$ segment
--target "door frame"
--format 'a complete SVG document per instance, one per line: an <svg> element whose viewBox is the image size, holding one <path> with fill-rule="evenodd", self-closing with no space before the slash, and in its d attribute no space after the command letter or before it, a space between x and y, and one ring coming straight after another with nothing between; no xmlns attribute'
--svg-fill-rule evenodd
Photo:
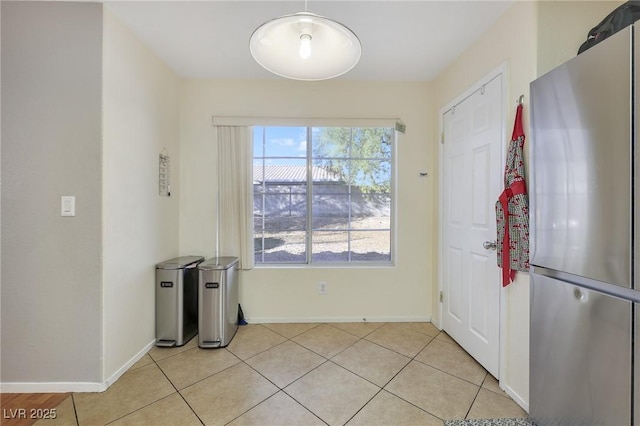
<svg viewBox="0 0 640 426"><path fill-rule="evenodd" d="M508 126L507 120L509 111L508 93L508 70L507 63L505 62L490 72L440 109L438 118L439 124L438 142L439 162L439 199L438 216L438 271L437 275L439 296L443 290L444 232L444 190L443 186L444 180L444 118L445 113L461 103L483 87L486 83L497 77L502 75L502 96L501 115L502 119L501 134L501 142L500 169L495 172L500 174L500 179L502 183L506 157ZM500 387L504 386L499 380L506 375L506 365L503 361L506 357L506 299L501 289L499 300L500 313L499 318L499 375L498 379ZM443 330L442 303L437 296L437 308L438 328ZM497 201L499 194L495 194L495 200ZM497 281L496 285L501 284Z"/></svg>

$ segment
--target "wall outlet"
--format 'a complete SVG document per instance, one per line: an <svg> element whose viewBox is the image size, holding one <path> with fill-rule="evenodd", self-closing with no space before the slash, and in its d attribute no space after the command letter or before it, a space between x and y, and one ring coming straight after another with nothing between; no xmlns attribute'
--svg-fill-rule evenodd
<svg viewBox="0 0 640 426"><path fill-rule="evenodd" d="M327 282L318 282L318 292L323 295L327 294Z"/></svg>

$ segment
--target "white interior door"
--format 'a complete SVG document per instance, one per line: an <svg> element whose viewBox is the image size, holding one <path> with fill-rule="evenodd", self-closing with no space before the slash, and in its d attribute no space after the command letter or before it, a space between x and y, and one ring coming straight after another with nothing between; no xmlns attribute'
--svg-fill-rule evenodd
<svg viewBox="0 0 640 426"><path fill-rule="evenodd" d="M503 170L502 161L503 115L502 74L498 74L458 104L443 114L443 176L442 194L443 208L442 275L442 317L444 330L493 375L499 378L500 332L500 271L497 266L495 248L484 248L485 241L496 242L495 204L502 187L501 182Z"/></svg>

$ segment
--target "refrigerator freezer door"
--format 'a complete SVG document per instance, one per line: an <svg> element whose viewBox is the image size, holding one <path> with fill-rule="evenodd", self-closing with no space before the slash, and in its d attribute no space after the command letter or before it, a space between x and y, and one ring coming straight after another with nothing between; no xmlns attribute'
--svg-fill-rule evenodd
<svg viewBox="0 0 640 426"><path fill-rule="evenodd" d="M634 187L635 191L634 198L634 230L635 234L634 239L635 246L634 251L634 288L640 291L640 264L635 260L640 252L640 182L638 168L640 165L640 151L636 138L634 141L635 170ZM640 304L636 303L635 307L634 341L634 424L640 424ZM634 43L635 51L634 53L635 63L636 82L640 81L638 78L640 73L640 43ZM636 113L635 122L638 123L640 119L640 108L636 104L635 111ZM635 88L635 100L640 99L640 89L636 83ZM634 29L636 35L640 28L640 24L635 24Z"/></svg>
<svg viewBox="0 0 640 426"><path fill-rule="evenodd" d="M603 294L534 273L531 277L530 392L530 418L538 426L565 425L603 426L631 424L631 383L632 377L631 355L632 347L631 336L632 302Z"/></svg>
<svg viewBox="0 0 640 426"><path fill-rule="evenodd" d="M631 164L632 160L631 105L631 46L632 28L627 28L531 83L531 105L532 135L531 139L532 167L530 191L531 197L533 255L531 264L625 287L631 287Z"/></svg>

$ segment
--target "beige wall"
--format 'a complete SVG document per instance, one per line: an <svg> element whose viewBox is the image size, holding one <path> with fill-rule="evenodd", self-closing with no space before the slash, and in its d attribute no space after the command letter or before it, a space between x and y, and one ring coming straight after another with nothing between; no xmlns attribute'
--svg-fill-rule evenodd
<svg viewBox="0 0 640 426"><path fill-rule="evenodd" d="M155 264L178 255L180 157L179 152L179 79L106 8L104 16L103 115L103 277L104 379L108 381L117 376L148 349L155 340ZM171 159L171 178L173 191L170 197L159 197L158 181L159 155L164 149Z"/></svg>
<svg viewBox="0 0 640 426"><path fill-rule="evenodd" d="M435 80L431 83L434 95L437 123L441 122L441 109L477 82L488 73L503 63L507 63L507 112L505 134L511 135L515 111L515 102L521 93L525 95L524 123L525 134L529 135L529 83L537 77L574 56L579 46L586 38L588 31L621 2L587 1L582 2L564 1L544 1L538 2L518 1L484 34ZM504 326L505 351L501 360L501 385L521 406L528 408L529 388L529 276L525 273L518 273L516 281L502 291L506 322ZM432 288L433 311L440 309L435 297L438 286ZM530 143L536 143L528 140L525 146L525 156Z"/></svg>
<svg viewBox="0 0 640 426"><path fill-rule="evenodd" d="M434 89L438 123L441 123L441 109L493 70L506 63L507 116L505 134L510 136L515 112L515 100L521 94L525 94L525 110L528 102L528 84L536 77L536 4L532 2L516 2L500 19L432 83ZM506 351L501 359L501 384L514 399L525 408L528 406L528 380L529 314L528 297L529 285L528 274L518 273L517 280L502 291L503 306L506 310L506 322L504 332ZM528 118L525 113L525 133L528 133ZM433 308L434 312L441 308L437 303ZM431 290L435 294L437 286Z"/></svg>
<svg viewBox="0 0 640 426"><path fill-rule="evenodd" d="M1 6L2 74L2 257L1 356L0 377L3 392L24 390L25 382L32 392L53 390L58 385L78 388L84 383L99 383L102 377L101 210L101 123L102 9L98 4L3 2ZM76 217L60 217L60 199L62 195L76 195Z"/></svg>
<svg viewBox="0 0 640 426"><path fill-rule="evenodd" d="M359 118L400 118L407 124L407 132L399 138L397 149L397 266L385 268L331 268L325 267L257 268L241 273L240 299L246 316L253 322L276 321L338 321L425 320L431 318L431 288L435 285L431 271L435 267L432 241L436 235L432 225L435 212L433 171L438 160L433 154L433 126L432 95L424 83L376 83L345 81L340 80L314 83L278 80L252 81L225 81L192 80L183 82L181 97L181 177L180 254L200 254L208 257L215 254L216 190L216 150L211 116ZM328 281L328 295L320 296L317 291L317 281ZM419 177L419 171L428 171L432 175L427 178Z"/></svg>
<svg viewBox="0 0 640 426"><path fill-rule="evenodd" d="M541 76L576 55L579 47L586 39L589 30L595 26L607 15L618 6L624 2L616 0L606 1L541 1L537 6L538 11L537 34L538 43L537 60L537 76Z"/></svg>
<svg viewBox="0 0 640 426"><path fill-rule="evenodd" d="M2 2L2 253L1 384L4 392L100 391L112 382L149 349L154 339L154 264L178 254L179 190L170 198L158 197L158 155L165 147L173 161L173 184L179 187L179 81L168 69L100 4L49 2ZM76 195L76 217L60 217L60 195Z"/></svg>
<svg viewBox="0 0 640 426"><path fill-rule="evenodd" d="M2 2L2 253L1 382L4 390L38 391L95 389L124 370L154 339L153 297L154 263L179 254L215 255L216 179L213 115L245 116L402 118L408 129L398 142L397 233L397 265L389 268L257 268L241 275L241 300L248 319L256 321L285 321L424 320L437 316L438 181L440 109L489 72L506 62L509 107L519 94L525 94L525 116L527 111L529 81L574 55L586 32L620 2L518 2L432 83L336 81L309 83L278 80L256 81L178 80L107 11L103 24L102 8L99 4L19 2ZM503 291L507 322L502 384L525 408L528 401L528 276L520 273L516 282ZM165 146L172 160L172 198L157 196L157 156ZM77 218L59 218L60 195L77 195ZM317 294L317 281L329 282L327 296ZM506 126L510 135L514 108L509 108ZM428 171L429 178L418 178L419 171Z"/></svg>

